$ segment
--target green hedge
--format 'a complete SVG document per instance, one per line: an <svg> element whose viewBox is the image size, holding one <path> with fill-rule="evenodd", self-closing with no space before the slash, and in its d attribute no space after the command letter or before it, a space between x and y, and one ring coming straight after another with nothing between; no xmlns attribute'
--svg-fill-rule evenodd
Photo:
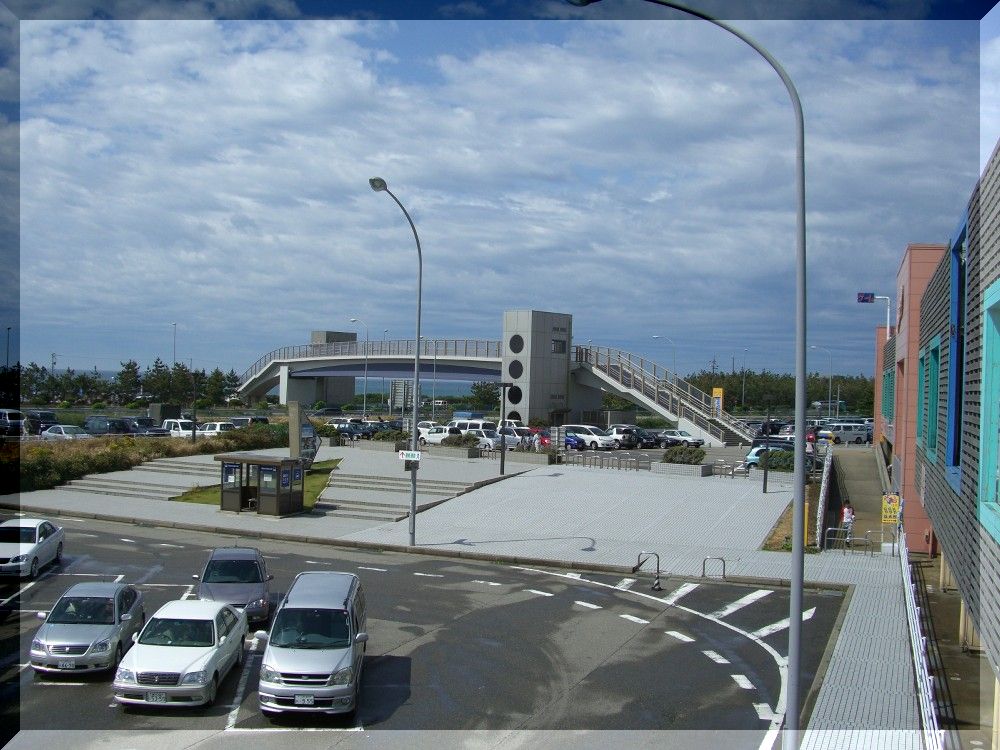
<svg viewBox="0 0 1000 750"><path fill-rule="evenodd" d="M286 424L255 424L246 428L229 431L217 437L199 439L193 443L182 438L138 438L126 436L112 436L83 441L47 442L25 444L21 453L18 473L18 462L12 457L4 457L2 472L5 480L17 472L20 491L25 492L51 488L86 475L130 469L144 462L158 458L221 453L288 446L288 429Z"/></svg>
<svg viewBox="0 0 1000 750"><path fill-rule="evenodd" d="M378 441L385 441L394 442L398 440L409 440L413 433L399 430L384 430L374 434L372 439Z"/></svg>
<svg viewBox="0 0 1000 750"><path fill-rule="evenodd" d="M780 450L778 451L769 451L760 455L759 469L767 467L769 471L790 472L794 472L794 451L789 451Z"/></svg>
<svg viewBox="0 0 1000 750"><path fill-rule="evenodd" d="M678 464L699 465L703 463L706 453L703 449L694 447L676 446L665 450L662 460L665 463Z"/></svg>
<svg viewBox="0 0 1000 750"><path fill-rule="evenodd" d="M478 445L479 440L476 436L469 434L465 434L461 435L450 435L442 440L441 445L453 447L473 447Z"/></svg>

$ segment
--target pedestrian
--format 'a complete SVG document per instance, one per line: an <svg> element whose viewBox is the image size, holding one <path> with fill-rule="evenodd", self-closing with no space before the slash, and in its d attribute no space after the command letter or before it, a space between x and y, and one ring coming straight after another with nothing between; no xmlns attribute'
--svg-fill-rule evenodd
<svg viewBox="0 0 1000 750"><path fill-rule="evenodd" d="M537 452L540 450L541 442L541 437L540 432L537 432L532 435L532 446L534 451Z"/></svg>
<svg viewBox="0 0 1000 750"><path fill-rule="evenodd" d="M845 500L842 509L842 527L845 531L845 536L847 541L851 540L855 515L853 507L849 500Z"/></svg>

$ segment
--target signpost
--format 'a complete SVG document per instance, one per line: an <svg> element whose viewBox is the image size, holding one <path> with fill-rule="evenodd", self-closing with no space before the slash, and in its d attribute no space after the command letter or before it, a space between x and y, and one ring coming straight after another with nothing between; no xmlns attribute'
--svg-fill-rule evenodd
<svg viewBox="0 0 1000 750"><path fill-rule="evenodd" d="M887 524L896 525L899 519L901 502L899 494L893 493L886 493L882 497L881 520L882 524Z"/></svg>
<svg viewBox="0 0 1000 750"><path fill-rule="evenodd" d="M875 294L872 292L857 292L857 303L875 303Z"/></svg>

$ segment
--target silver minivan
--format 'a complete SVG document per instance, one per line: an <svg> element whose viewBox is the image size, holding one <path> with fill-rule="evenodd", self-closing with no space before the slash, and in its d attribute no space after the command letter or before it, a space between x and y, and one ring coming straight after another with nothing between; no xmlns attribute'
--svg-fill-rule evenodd
<svg viewBox="0 0 1000 750"><path fill-rule="evenodd" d="M259 706L266 715L284 712L314 712L332 714L352 714L356 711L367 640L365 594L359 578L355 574L329 571L311 571L298 574L278 607L269 633L256 631L255 638L267 642L262 661L258 690Z"/></svg>
<svg viewBox="0 0 1000 750"><path fill-rule="evenodd" d="M832 441L837 444L846 443L855 443L860 444L866 442L868 437L868 429L864 424L848 423L832 423L827 425L824 429L830 432Z"/></svg>

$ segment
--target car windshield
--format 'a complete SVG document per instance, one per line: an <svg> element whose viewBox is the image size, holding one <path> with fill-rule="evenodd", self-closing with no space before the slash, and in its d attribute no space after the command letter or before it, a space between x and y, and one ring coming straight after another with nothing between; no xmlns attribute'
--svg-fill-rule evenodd
<svg viewBox="0 0 1000 750"><path fill-rule="evenodd" d="M35 542L35 529L32 527L25 527L7 526L5 527L0 527L0 543L12 543L31 544Z"/></svg>
<svg viewBox="0 0 1000 750"><path fill-rule="evenodd" d="M283 608L276 614L270 644L275 647L320 649L345 648L350 644L350 633L347 612L342 610L337 610L302 608Z"/></svg>
<svg viewBox="0 0 1000 750"><path fill-rule="evenodd" d="M69 425L71 426L64 426L62 429L64 434L72 435L85 434L87 433L81 427Z"/></svg>
<svg viewBox="0 0 1000 750"><path fill-rule="evenodd" d="M63 597L58 601L48 617L47 622L53 624L114 624L114 606L112 598L102 597Z"/></svg>
<svg viewBox="0 0 1000 750"><path fill-rule="evenodd" d="M149 621L139 637L139 644L152 645L186 647L208 647L214 645L213 624L211 620L161 618L153 617Z"/></svg>
<svg viewBox="0 0 1000 750"><path fill-rule="evenodd" d="M178 429L187 431L191 431L193 427L193 423L189 421L178 421L177 424Z"/></svg>
<svg viewBox="0 0 1000 750"><path fill-rule="evenodd" d="M249 559L244 560L211 560L206 567L202 580L205 583L261 583L261 576L256 561Z"/></svg>
<svg viewBox="0 0 1000 750"><path fill-rule="evenodd" d="M493 430L482 430L483 435L488 438L495 438L499 437L497 431Z"/></svg>

